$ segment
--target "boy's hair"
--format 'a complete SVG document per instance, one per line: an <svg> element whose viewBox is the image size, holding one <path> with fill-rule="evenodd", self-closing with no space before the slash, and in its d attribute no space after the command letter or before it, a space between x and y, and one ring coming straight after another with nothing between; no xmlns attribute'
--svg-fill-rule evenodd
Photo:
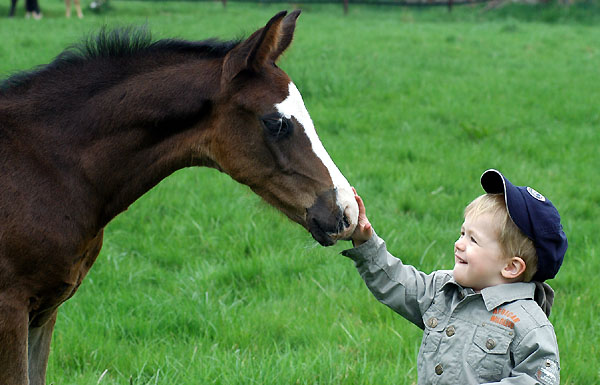
<svg viewBox="0 0 600 385"><path fill-rule="evenodd" d="M492 214L497 225L498 238L502 251L507 258L518 257L522 258L526 265L526 269L522 275L522 280L529 283L537 270L538 259L533 241L526 236L516 225L511 219L507 210L505 201L504 194L488 194L480 195L465 208L464 215L465 218L469 217L474 218L484 214Z"/></svg>

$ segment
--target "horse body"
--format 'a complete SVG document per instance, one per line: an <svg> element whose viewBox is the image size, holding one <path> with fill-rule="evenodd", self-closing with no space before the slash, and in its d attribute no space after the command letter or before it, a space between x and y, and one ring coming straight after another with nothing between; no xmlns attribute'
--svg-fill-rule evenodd
<svg viewBox="0 0 600 385"><path fill-rule="evenodd" d="M187 42L167 40L151 43L148 36L132 31L103 32L79 51L66 51L46 67L8 79L0 90L0 162L2 169L0 204L0 342L0 385L44 384L51 338L58 307L75 293L101 250L104 227L139 197L176 170L190 166L205 166L219 169L250 188L297 223L307 228L320 244L329 245L351 234L357 222L357 208L348 184L322 147L298 91L287 75L274 64L290 43L299 12L278 14L246 40L239 42ZM86 76L71 77L73 65Z"/></svg>

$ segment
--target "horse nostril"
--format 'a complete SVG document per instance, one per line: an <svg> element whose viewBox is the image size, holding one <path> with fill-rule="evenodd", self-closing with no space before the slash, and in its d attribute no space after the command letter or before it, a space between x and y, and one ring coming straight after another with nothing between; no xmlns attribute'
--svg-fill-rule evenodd
<svg viewBox="0 0 600 385"><path fill-rule="evenodd" d="M349 221L347 216L345 212L343 215L343 223L344 227L343 228L345 229L349 227L350 227L350 221Z"/></svg>
<svg viewBox="0 0 600 385"><path fill-rule="evenodd" d="M336 233L339 234L341 233L350 226L350 223L345 213L344 213L341 218L337 221L335 228Z"/></svg>

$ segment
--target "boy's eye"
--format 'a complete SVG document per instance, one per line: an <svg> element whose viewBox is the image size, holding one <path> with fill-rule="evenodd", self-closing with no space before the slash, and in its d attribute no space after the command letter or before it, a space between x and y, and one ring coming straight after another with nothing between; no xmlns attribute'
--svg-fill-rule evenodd
<svg viewBox="0 0 600 385"><path fill-rule="evenodd" d="M476 244L477 244L477 240L473 237L471 237L471 241Z"/></svg>

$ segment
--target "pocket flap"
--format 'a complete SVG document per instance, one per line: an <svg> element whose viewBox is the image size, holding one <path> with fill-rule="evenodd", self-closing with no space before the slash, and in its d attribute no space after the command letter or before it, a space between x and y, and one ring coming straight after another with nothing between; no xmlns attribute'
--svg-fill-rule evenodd
<svg viewBox="0 0 600 385"><path fill-rule="evenodd" d="M512 337L508 335L508 332L504 333L498 330L494 330L491 326L487 327L479 326L476 331L474 337L474 344L487 353L494 354L506 354L512 341Z"/></svg>

